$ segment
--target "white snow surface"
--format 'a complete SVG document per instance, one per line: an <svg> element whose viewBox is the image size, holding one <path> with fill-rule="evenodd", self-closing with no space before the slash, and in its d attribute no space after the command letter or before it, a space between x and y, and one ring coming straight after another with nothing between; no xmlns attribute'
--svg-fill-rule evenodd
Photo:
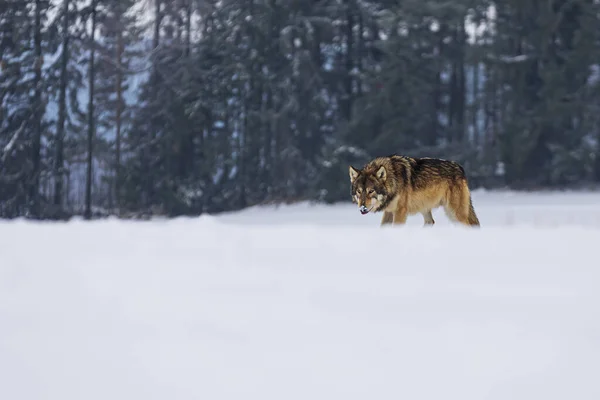
<svg viewBox="0 0 600 400"><path fill-rule="evenodd" d="M355 400L539 400L600 400L600 193L562 193L526 194L474 192L473 200L483 227L473 230L451 224L441 210L435 211L436 226L423 229L421 216L410 217L406 227L379 228L379 215L362 216L353 204L259 207L225 215L140 222L109 220L92 222L46 223L10 221L0 222L0 399L13 400Z"/></svg>

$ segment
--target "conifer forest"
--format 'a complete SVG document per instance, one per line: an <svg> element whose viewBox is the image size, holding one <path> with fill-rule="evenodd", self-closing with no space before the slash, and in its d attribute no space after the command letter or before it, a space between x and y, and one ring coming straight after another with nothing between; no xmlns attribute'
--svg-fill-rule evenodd
<svg viewBox="0 0 600 400"><path fill-rule="evenodd" d="M396 154L454 159L464 166L472 188L531 190L596 187L600 182L600 0L0 0L0 218L64 219L75 215L90 218L111 215L124 217L196 215L237 210L255 205L306 200L327 202L350 201L348 165L360 166L372 157Z"/></svg>

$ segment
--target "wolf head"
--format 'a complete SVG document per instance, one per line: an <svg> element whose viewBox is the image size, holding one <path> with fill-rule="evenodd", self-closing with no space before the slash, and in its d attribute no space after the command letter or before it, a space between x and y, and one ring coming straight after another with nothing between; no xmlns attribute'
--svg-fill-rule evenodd
<svg viewBox="0 0 600 400"><path fill-rule="evenodd" d="M360 212L364 215L372 211L377 212L384 208L383 206L387 203L388 193L386 186L387 172L385 166L381 166L376 169L365 169L359 170L350 165L349 170L350 179L352 187L352 201L357 204Z"/></svg>

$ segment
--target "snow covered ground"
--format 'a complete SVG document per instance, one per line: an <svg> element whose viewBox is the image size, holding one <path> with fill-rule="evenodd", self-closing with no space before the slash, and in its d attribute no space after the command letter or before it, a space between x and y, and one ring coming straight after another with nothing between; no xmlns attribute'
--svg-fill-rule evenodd
<svg viewBox="0 0 600 400"><path fill-rule="evenodd" d="M421 216L410 217L405 228L379 229L379 216L361 216L355 205L267 207L212 217L146 222L104 221L36 224L20 221L0 222L0 399L13 400L334 400L443 400L596 400L600 398L600 194L524 194L476 192L473 198L483 229L471 230L450 224L441 210L435 212L436 227L423 230Z"/></svg>

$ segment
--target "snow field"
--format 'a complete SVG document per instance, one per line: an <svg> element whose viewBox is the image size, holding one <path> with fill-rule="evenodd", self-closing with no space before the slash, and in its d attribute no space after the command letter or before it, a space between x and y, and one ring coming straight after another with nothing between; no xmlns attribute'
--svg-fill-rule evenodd
<svg viewBox="0 0 600 400"><path fill-rule="evenodd" d="M217 216L149 222L116 221L54 223L0 222L0 399L21 400L171 399L250 400L360 399L463 400L596 400L600 398L600 263L597 249L600 242L600 194L523 194L475 192L474 203L483 227L475 231L450 224L441 210L435 211L436 227L423 229L421 216L412 216L405 228L379 229L379 215L360 215L355 205L263 207Z"/></svg>

